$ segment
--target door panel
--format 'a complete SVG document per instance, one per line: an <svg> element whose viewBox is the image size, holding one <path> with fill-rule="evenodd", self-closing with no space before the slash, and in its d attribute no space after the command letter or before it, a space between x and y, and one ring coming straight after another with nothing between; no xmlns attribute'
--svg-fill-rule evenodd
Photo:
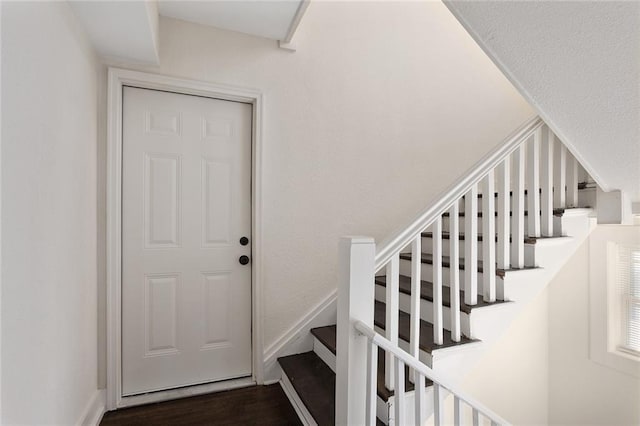
<svg viewBox="0 0 640 426"><path fill-rule="evenodd" d="M251 106L247 104L129 87L125 87L123 93L123 197L122 352L123 396L251 375L251 265L239 265L238 257L251 254L251 244L242 247L238 240L243 236L251 237Z"/></svg>

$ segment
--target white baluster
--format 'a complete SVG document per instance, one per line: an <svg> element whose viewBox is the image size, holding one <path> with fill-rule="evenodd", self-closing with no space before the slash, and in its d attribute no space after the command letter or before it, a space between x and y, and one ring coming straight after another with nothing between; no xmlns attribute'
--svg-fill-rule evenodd
<svg viewBox="0 0 640 426"><path fill-rule="evenodd" d="M366 418L366 424L369 426L375 426L377 417L377 392L378 348L372 341L369 341L367 356L367 395Z"/></svg>
<svg viewBox="0 0 640 426"><path fill-rule="evenodd" d="M498 179L498 185L497 218L498 222L497 231L498 236L497 251L497 267L500 269L510 269L510 181L511 177L510 170L510 160L508 158L500 164L497 169Z"/></svg>
<svg viewBox="0 0 640 426"><path fill-rule="evenodd" d="M399 358L395 358L394 366L395 374L394 408L395 420L395 425L405 425L405 377L405 369L404 364Z"/></svg>
<svg viewBox="0 0 640 426"><path fill-rule="evenodd" d="M525 155L524 146L521 145L514 153L513 158L513 192L512 199L513 203L512 214L511 264L513 268L519 269L524 267L524 191Z"/></svg>
<svg viewBox="0 0 640 426"><path fill-rule="evenodd" d="M528 193L528 235L534 237L540 237L540 201L539 197L540 179L539 180L540 168L539 164L540 156L540 142L542 135L542 129L540 126L535 132L533 138L527 143L528 151L527 159L528 161L527 167Z"/></svg>
<svg viewBox="0 0 640 426"><path fill-rule="evenodd" d="M443 420L444 415L442 403L442 387L438 384L434 382L433 384L434 400L434 425L439 426L443 424Z"/></svg>
<svg viewBox="0 0 640 426"><path fill-rule="evenodd" d="M456 342L460 341L461 336L460 315L460 288L459 249L459 220L450 221L449 231L450 257L450 301L451 323L451 339ZM459 217L459 206L457 200L449 210L450 217Z"/></svg>
<svg viewBox="0 0 640 426"><path fill-rule="evenodd" d="M425 381L425 377L418 373L414 373L417 375L417 380L415 384L415 413L416 425L424 425L426 418L426 410L425 403L426 405Z"/></svg>
<svg viewBox="0 0 640 426"><path fill-rule="evenodd" d="M442 219L440 216L433 222L433 321L434 343L438 345L443 344L443 311L442 288Z"/></svg>
<svg viewBox="0 0 640 426"><path fill-rule="evenodd" d="M454 405L453 409L454 413L454 426L460 426L462 423L462 408L460 399L456 396L454 394Z"/></svg>
<svg viewBox="0 0 640 426"><path fill-rule="evenodd" d="M553 168L554 146L555 136L551 130L546 125L543 134L543 138L541 142L541 190L541 208L542 212L541 229L542 236L553 236Z"/></svg>
<svg viewBox="0 0 640 426"><path fill-rule="evenodd" d="M472 422L473 426L479 426L479 411L475 408L472 407Z"/></svg>
<svg viewBox="0 0 640 426"><path fill-rule="evenodd" d="M395 254L391 259L387 265L386 270L386 306L385 337L393 343L397 345L398 341L399 301L399 255ZM385 384L389 390L393 390L394 383L393 376L394 372L392 366L393 360L393 356L390 352L385 352Z"/></svg>
<svg viewBox="0 0 640 426"><path fill-rule="evenodd" d="M477 233L478 227L477 223L478 219L477 215L478 209L477 205L478 197L477 186L473 185L465 196L465 256L465 266L464 270L465 278L465 305L477 305L477 269L473 267L469 267L469 265L477 265L478 252L477 251ZM458 218L451 218L451 220L458 220Z"/></svg>
<svg viewBox="0 0 640 426"><path fill-rule="evenodd" d="M557 208L566 208L566 158L567 150L563 143L556 138L556 157L557 161L554 162L554 206Z"/></svg>
<svg viewBox="0 0 640 426"><path fill-rule="evenodd" d="M494 205L495 201L494 196L495 189L493 172L490 172L483 180L482 214L483 228L483 241L482 239L483 258L482 262L483 268L483 289L484 301L493 303L496 299L496 268L495 245L495 210ZM477 265L468 265L473 266L477 268Z"/></svg>
<svg viewBox="0 0 640 426"><path fill-rule="evenodd" d="M567 159L566 182L567 187L566 198L566 203L567 207L574 208L578 206L578 163L574 156L571 153L567 152Z"/></svg>
<svg viewBox="0 0 640 426"><path fill-rule="evenodd" d="M420 309L421 299L421 255L422 251L421 247L422 235L419 233L412 243L411 248L412 253L411 262L411 312L410 317L411 321L410 326L410 353L417 359L419 359L420 318L421 319ZM414 378L412 373L412 380Z"/></svg>

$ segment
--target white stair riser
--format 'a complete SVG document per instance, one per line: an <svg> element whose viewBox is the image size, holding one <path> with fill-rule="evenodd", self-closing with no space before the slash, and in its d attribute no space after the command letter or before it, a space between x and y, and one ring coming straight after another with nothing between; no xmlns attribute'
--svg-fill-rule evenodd
<svg viewBox="0 0 640 426"><path fill-rule="evenodd" d="M535 245L525 244L525 266L535 266ZM433 238L422 237L422 252L424 253L433 254ZM442 238L442 248L444 256L449 256L451 248L451 240ZM465 244L466 240L458 240L460 257L464 256L466 244ZM483 259L483 242L477 242L478 257L479 261ZM496 250L497 250L497 243L494 242Z"/></svg>
<svg viewBox="0 0 640 426"><path fill-rule="evenodd" d="M578 191L578 203L580 207L592 207L596 205L596 195L597 191L595 187L593 188L588 188Z"/></svg>
<svg viewBox="0 0 640 426"><path fill-rule="evenodd" d="M405 392L405 415L404 424L411 425L415 424L415 412L414 408L415 400L415 391ZM433 403L434 399L433 391L433 387L431 385L425 389L425 413L432 413L434 407ZM389 414L394 417L395 399L392 395L388 401L389 407ZM385 424L389 424L388 415L386 419L379 417Z"/></svg>
<svg viewBox="0 0 640 426"><path fill-rule="evenodd" d="M442 218L443 231L448 232L450 229L449 224L451 219L448 215ZM465 226L465 217L459 217L459 232L464 234ZM477 220L478 226L478 233L483 234L482 218L478 216ZM525 231L525 235L527 235L527 226L528 216L524 216ZM514 224L514 220L513 216L510 216L510 229L513 229ZM554 235L558 233L558 231L555 227L555 219L559 217L554 216ZM496 216L495 221L495 229L499 228L498 227L498 220ZM426 231L430 232L432 230L430 225L426 230Z"/></svg>
<svg viewBox="0 0 640 426"><path fill-rule="evenodd" d="M334 373L336 372L336 356L321 342L313 335L313 349L317 356L322 359L327 366L329 366Z"/></svg>
<svg viewBox="0 0 640 426"><path fill-rule="evenodd" d="M433 323L433 303L425 299L421 299L420 312L420 317L425 321ZM411 308L411 296L401 292L399 299L399 306L401 311L410 314ZM470 318L468 314L461 312L460 322L461 326L461 332L466 336L471 336L470 322ZM445 330L451 330L451 308L443 305L443 322ZM377 301L385 302L386 298L386 288L376 284L375 293L375 297ZM450 288L446 287L442 291L450 292Z"/></svg>
<svg viewBox="0 0 640 426"><path fill-rule="evenodd" d="M336 356L321 342L314 336L314 351L335 373L336 365ZM388 424L389 418L389 414L393 415L393 397L389 398L389 400L385 401L378 396L376 399L376 416L386 424ZM406 400L412 404L413 404L413 391L405 393ZM432 409L433 407L428 403L426 407ZM431 399L433 399L432 395ZM426 394L431 395L433 394Z"/></svg>
<svg viewBox="0 0 640 426"><path fill-rule="evenodd" d="M433 266L430 264L422 263L421 268L421 280L433 282ZM411 262L408 260L400 259L400 275L411 276ZM443 267L443 285L449 286L450 281L450 271L448 267ZM482 296L482 287L483 273L477 271L478 289L478 294ZM464 275L465 271L461 269L459 274L460 280L460 288L464 289L465 278ZM502 278L496 275L496 286L501 285Z"/></svg>
<svg viewBox="0 0 640 426"><path fill-rule="evenodd" d="M480 197L478 198L477 207L478 211L482 211L482 201L485 197ZM459 202L459 206L460 212L464 212L465 210L465 203L463 198ZM525 210L527 210L528 204L528 197L524 196L524 202ZM498 204L498 196L497 198L494 194L494 208L497 208ZM513 201L513 197L511 197L509 201L510 209L511 210L512 209Z"/></svg>
<svg viewBox="0 0 640 426"><path fill-rule="evenodd" d="M420 350L419 360L429 367L433 369L432 361L432 357L430 353ZM398 346L405 351L409 353L410 349L409 342L408 342L400 338L398 340ZM374 326L375 331L380 334L386 337L385 330L377 326Z"/></svg>

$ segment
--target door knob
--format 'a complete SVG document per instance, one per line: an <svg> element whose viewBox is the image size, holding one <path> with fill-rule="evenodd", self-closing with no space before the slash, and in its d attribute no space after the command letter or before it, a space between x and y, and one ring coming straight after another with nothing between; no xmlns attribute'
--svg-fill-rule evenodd
<svg viewBox="0 0 640 426"><path fill-rule="evenodd" d="M245 246L249 243L249 239L248 238L243 236L244 237L241 237L239 241L242 246Z"/></svg>
<svg viewBox="0 0 640 426"><path fill-rule="evenodd" d="M241 265L245 265L248 264L250 260L248 256L244 255L243 255L239 257L239 262Z"/></svg>

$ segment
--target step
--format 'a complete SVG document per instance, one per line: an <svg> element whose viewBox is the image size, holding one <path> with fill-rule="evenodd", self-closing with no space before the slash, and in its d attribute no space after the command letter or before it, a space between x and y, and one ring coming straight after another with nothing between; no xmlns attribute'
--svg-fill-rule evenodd
<svg viewBox="0 0 640 426"><path fill-rule="evenodd" d="M312 335L335 357L336 353L336 336L337 330L336 325L315 328L311 330ZM383 351L379 348L378 359L377 384L377 396L383 401L388 401L388 399L394 395L394 391L387 388L384 385L385 370L384 355ZM409 381L409 369L405 365L405 390L409 392L414 390L414 384ZM427 380L427 386L432 385L431 381ZM315 346L313 350L317 353Z"/></svg>
<svg viewBox="0 0 640 426"><path fill-rule="evenodd" d="M525 245L525 264L530 265L534 265L533 259L535 258L535 246L536 238L529 237L525 237L524 243ZM433 253L433 232L422 232L422 251L425 253ZM442 244L442 251L443 255L450 255L451 251L451 234L447 231L443 231L441 240ZM483 241L483 234L479 233L476 240L478 244L476 244L478 256L478 260L482 260L484 252ZM464 254L467 243L464 233L459 233L458 242L458 249L460 254ZM494 246L497 251L497 236L496 234ZM509 237L509 245L511 242L511 237Z"/></svg>
<svg viewBox="0 0 640 426"><path fill-rule="evenodd" d="M464 303L464 290L460 290L460 296L461 300L460 307L460 311L467 314L471 313L473 309L476 309L497 304L506 303L502 301L486 302L479 297L477 305L468 305ZM421 281L421 299L433 303L433 283L426 281ZM409 276L401 275L399 277L399 287L400 293L410 296L411 294L411 279ZM450 291L448 286L443 286L443 307L451 308ZM376 276L375 281L376 285L386 288L386 276ZM404 310L402 311L409 312Z"/></svg>
<svg viewBox="0 0 640 426"><path fill-rule="evenodd" d="M464 304L464 291L460 291L460 329L462 334L469 337L475 337L474 319L481 315L482 308L486 308L506 303L502 301L490 302L485 302L481 296L478 297L478 303L472 306ZM424 320L429 322L432 321L434 312L433 307L433 283L422 280L421 284L420 317ZM403 275L399 277L399 307L401 311L409 313L411 310L411 278ZM452 326L450 300L450 288L443 285L443 327L447 330L451 330ZM386 299L386 277L376 277L376 282L375 295L376 300L384 302Z"/></svg>
<svg viewBox="0 0 640 426"><path fill-rule="evenodd" d="M535 244L536 240L536 237L525 237L524 244ZM441 235L443 240L451 240L451 234L447 231L443 231ZM426 239L433 239L433 232L422 232L422 237ZM465 234L462 232L458 234L458 240L465 241ZM483 234L477 234L477 242L483 242ZM497 244L498 239L498 235L496 233L494 240ZM509 235L509 242L512 242L512 237Z"/></svg>
<svg viewBox="0 0 640 426"><path fill-rule="evenodd" d="M287 380L304 406L302 407L297 406L297 411L306 409L316 423L320 426L335 425L335 388L336 378L335 373L312 351L305 353L277 358L283 372L283 380Z"/></svg>
<svg viewBox="0 0 640 426"><path fill-rule="evenodd" d="M421 258L421 276L428 280L433 276L433 256L429 253L422 253ZM399 275L411 276L411 265L412 253L401 253L400 256ZM496 286L502 285L507 273L513 271L531 270L538 268L535 266L526 266L521 269L510 268L510 269L496 269ZM444 285L449 285L450 281L450 256L442 255L442 264L443 271L442 279ZM479 259L476 269L478 284L478 294L482 295L483 265ZM465 273L463 272L465 268L464 262L464 258L460 258L459 274L460 286L464 289L465 281Z"/></svg>
<svg viewBox="0 0 640 426"><path fill-rule="evenodd" d="M442 231L450 231L450 225L452 218L448 215L442 217ZM460 213L458 217L458 224L460 233L465 231L465 217L464 213ZM477 224L477 233L484 233L484 226L482 217L478 215ZM515 224L515 220L513 216L510 216L509 223L509 229L514 229ZM556 220L561 218L561 215L554 215L554 233L559 233L559 229L556 229L555 224ZM527 229L528 223L528 216L525 216L524 224L525 234ZM494 225L496 230L498 228L498 218L499 217L495 216ZM432 227L431 226L427 228L427 231L431 231Z"/></svg>
<svg viewBox="0 0 640 426"><path fill-rule="evenodd" d="M456 342L451 339L451 335L448 330L444 330L443 337L443 344L439 345L435 344L433 336L433 325L427 321L421 320L420 325L419 347L421 351L431 355L435 351L446 348L464 345L470 343L477 342L477 340L462 336L460 342ZM398 331L398 335L400 339L406 342L410 342L410 315L402 311L399 311ZM381 330L385 330L386 314L386 306L384 302L376 301L374 309L374 325Z"/></svg>
<svg viewBox="0 0 640 426"><path fill-rule="evenodd" d="M564 208L557 208L553 209L553 215L556 216L561 216L564 214L565 210ZM483 213L479 208L477 215L478 219L483 217ZM465 212L461 211L457 214L461 217L465 217ZM446 212L441 216L445 217L449 217L451 213L447 212ZM529 211L528 210L524 210L524 216L528 217L529 213ZM494 211L494 216L498 216L498 210ZM513 217L513 211L510 211L509 214L510 217ZM539 214L542 215L542 211L540 211Z"/></svg>

